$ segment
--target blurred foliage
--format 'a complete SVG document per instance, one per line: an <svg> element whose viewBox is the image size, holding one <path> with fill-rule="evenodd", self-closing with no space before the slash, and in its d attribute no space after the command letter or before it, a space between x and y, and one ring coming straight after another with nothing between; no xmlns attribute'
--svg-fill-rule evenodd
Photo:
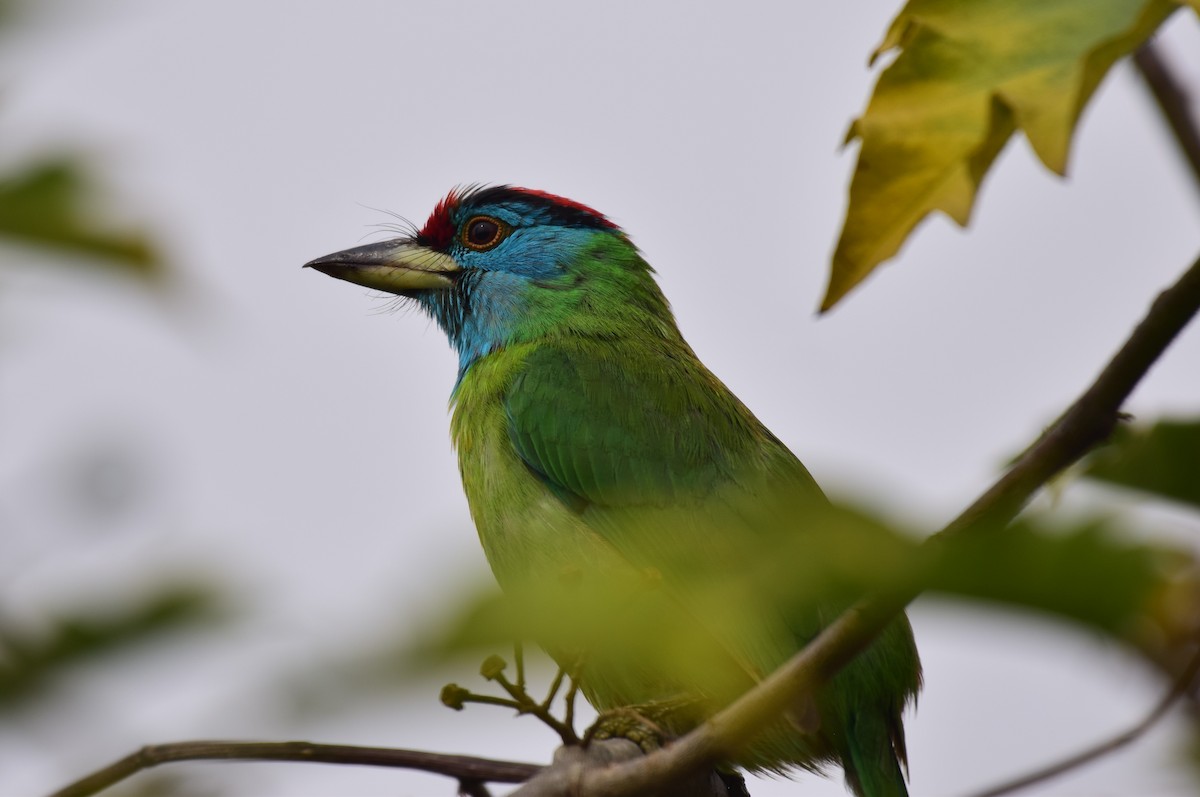
<svg viewBox="0 0 1200 797"><path fill-rule="evenodd" d="M96 190L85 177L85 167L78 161L61 157L27 167L18 173L0 179L0 235L14 242L60 252L65 255L85 255L88 263L116 270L144 280L157 280L164 275L164 261L144 232L113 229L98 218L96 211Z"/></svg>
<svg viewBox="0 0 1200 797"><path fill-rule="evenodd" d="M0 177L0 240L44 250L96 267L109 269L146 281L157 281L166 275L166 261L146 230L123 228L106 218L101 209L111 201L104 189L88 177L89 165L83 157L60 155L28 162ZM11 35L50 5L42 0L0 0L0 33Z"/></svg>
<svg viewBox="0 0 1200 797"><path fill-rule="evenodd" d="M789 627L804 628L815 607L826 620L860 594L919 585L953 597L983 600L1043 613L1127 639L1148 624L1158 628L1178 625L1176 618L1163 616L1165 595L1194 561L1191 554L1157 545L1133 541L1113 527L1093 520L1058 529L1027 519L1004 528L981 529L924 546L884 522L844 508L832 508L806 518L802 532L780 535L761 551L756 568L699 583L667 585L650 577L640 583L613 581L585 588L550 582L521 595L502 596L492 589L466 602L457 619L410 650L410 663L431 663L449 655L484 649L501 649L514 639L548 640L550 649L566 650L623 647L632 660L664 660L672 670L683 671L720 659L711 653L751 618L784 611ZM673 599L682 604L677 622L667 622L662 604Z"/></svg>
<svg viewBox="0 0 1200 797"><path fill-rule="evenodd" d="M89 178L90 165L84 158L61 156L24 163L0 178L0 242L31 248L78 265L110 273L128 275L148 283L156 282L166 275L166 262L146 230L123 228L106 218L103 208L111 201L104 188ZM55 675L70 667L109 653L160 640L174 631L191 629L220 617L217 587L199 583L176 583L140 598L135 605L120 605L106 595L60 615L43 618L37 629L18 629L10 623L0 623L0 710L23 706L49 688ZM6 35L21 29L23 13L45 10L45 4L0 0L0 22ZM89 483L85 486L101 489L123 486ZM86 462L88 477L101 475ZM20 255L14 250L3 253L9 261ZM112 467L102 467L103 475L111 475ZM112 498L107 492L90 497Z"/></svg>
<svg viewBox="0 0 1200 797"><path fill-rule="evenodd" d="M22 704L36 696L56 673L104 654L156 641L171 633L196 627L220 618L220 599L216 588L201 583L169 585L128 607L115 607L107 600L97 600L91 608L44 620L45 628L33 633L19 631L10 626L0 627L0 708Z"/></svg>
<svg viewBox="0 0 1200 797"><path fill-rule="evenodd" d="M69 670L96 662L105 656L132 652L163 643L177 634L197 630L225 618L223 593L215 583L181 580L149 590L150 572L127 574L135 596L102 594L20 626L0 616L0 713L35 711L62 684ZM11 244L0 257L11 262L22 256L21 247L95 272L131 277L147 285L158 285L167 274L167 264L150 231L116 224L106 208L112 201L105 187L88 176L95 165L83 157L61 156L27 161L0 177L0 243ZM108 517L122 508L132 484L120 461L83 456L67 470L79 481L71 495L85 499L89 522ZM170 773L155 773L118 788L113 794L138 795L216 795L218 788ZM45 11L46 4L0 0L0 34L20 30L25 12Z"/></svg>
<svg viewBox="0 0 1200 797"><path fill-rule="evenodd" d="M1188 419L1164 419L1147 426L1121 426L1110 443L1093 454L1085 464L1084 475L1100 482L1136 490L1158 498L1179 502L1200 510L1200 418Z"/></svg>
<svg viewBox="0 0 1200 797"><path fill-rule="evenodd" d="M935 552L934 563L927 575L930 591L990 601L1052 615L1126 639L1148 624L1161 628L1177 629L1179 619L1164 615L1163 596L1177 588L1180 575L1189 573L1195 562L1193 554L1161 545L1135 541L1107 522L1092 520L1062 528L1050 527L1041 519L1022 519L1005 528L978 530L954 538Z"/></svg>
<svg viewBox="0 0 1200 797"><path fill-rule="evenodd" d="M1017 129L1023 130L1036 154L1049 169L1064 174L1070 142L1084 106L1113 64L1142 45L1178 6L1166 0L910 0L892 22L873 58L897 49L896 59L882 72L864 114L851 125L846 141L862 140L846 215L835 253L822 309L829 309L884 261L894 256L918 223L938 209L965 227L980 185L995 159ZM1200 0L1186 1L1200 14Z"/></svg>

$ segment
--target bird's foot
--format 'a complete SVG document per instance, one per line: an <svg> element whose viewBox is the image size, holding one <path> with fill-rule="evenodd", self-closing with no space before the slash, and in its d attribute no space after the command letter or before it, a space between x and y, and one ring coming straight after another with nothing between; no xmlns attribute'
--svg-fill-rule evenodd
<svg viewBox="0 0 1200 797"><path fill-rule="evenodd" d="M601 713L595 722L585 733L582 741L585 746L594 741L619 738L634 742L646 754L660 748L672 737L659 725L635 707L623 707Z"/></svg>

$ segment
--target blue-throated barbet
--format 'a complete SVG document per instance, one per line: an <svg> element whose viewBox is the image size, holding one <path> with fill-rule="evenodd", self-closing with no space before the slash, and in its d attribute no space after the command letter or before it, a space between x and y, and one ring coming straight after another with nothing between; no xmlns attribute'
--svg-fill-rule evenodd
<svg viewBox="0 0 1200 797"><path fill-rule="evenodd" d="M650 267L626 234L606 217L582 204L539 191L502 186L451 192L415 235L363 246L316 259L307 265L338 278L409 298L436 320L460 357L451 425L465 491L484 551L502 588L540 617L540 643L577 677L586 696L600 710L631 706L673 735L683 733L726 704L797 651L847 604L791 589L793 565L805 557L806 518L818 516L825 499L800 461L702 364L682 337ZM728 764L779 772L839 763L854 794L869 797L905 795L902 711L920 687L920 666L908 621L901 617L811 699L751 741ZM723 272L740 290L758 279L752 268L732 264Z"/></svg>

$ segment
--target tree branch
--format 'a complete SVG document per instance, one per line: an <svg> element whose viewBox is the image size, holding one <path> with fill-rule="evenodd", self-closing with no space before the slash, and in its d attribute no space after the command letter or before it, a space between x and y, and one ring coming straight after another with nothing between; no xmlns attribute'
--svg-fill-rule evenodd
<svg viewBox="0 0 1200 797"><path fill-rule="evenodd" d="M1121 405L1173 340L1195 315L1200 304L1200 262L1199 258L1175 284L1159 295L1144 318L1094 382L1058 420L1019 458L1005 475L939 534L940 538L953 536L984 518L1008 520L1015 516L1034 493L1053 476L1082 457L1095 445L1107 439L1118 420Z"/></svg>
<svg viewBox="0 0 1200 797"><path fill-rule="evenodd" d="M1196 188L1200 191L1200 129L1191 113L1190 98L1166 64L1158 48L1150 41L1140 48L1133 57L1134 62L1168 124L1181 151L1192 170Z"/></svg>
<svg viewBox="0 0 1200 797"><path fill-rule="evenodd" d="M922 589L920 582L907 587L860 601L828 626L800 652L732 704L677 742L637 760L579 773L570 793L573 797L613 797L649 793L727 757L805 695L817 689L870 643ZM1003 523L1015 517L1033 494L1053 476L1085 455L1092 447L1107 438L1118 421L1121 405L1163 352L1200 309L1200 262L1198 258L1177 282L1158 296L1147 314L1113 358L1076 402L1019 458L1003 477L925 546L941 546L982 521ZM514 793L523 797L549 794L524 787Z"/></svg>
<svg viewBox="0 0 1200 797"><path fill-rule="evenodd" d="M1168 691L1154 708L1137 724L1114 737L1056 763L977 793L972 797L1000 797L1059 776L1119 749L1135 741L1163 718L1179 699L1188 693L1200 669L1200 647L1198 647L1187 665L1179 674Z"/></svg>
<svg viewBox="0 0 1200 797"><path fill-rule="evenodd" d="M320 744L296 741L287 742L189 741L147 746L53 793L50 797L89 797L141 771L165 763L201 760L240 760L305 762L362 765L413 769L457 778L466 794L482 782L522 783L541 770L541 766L473 757L397 749Z"/></svg>

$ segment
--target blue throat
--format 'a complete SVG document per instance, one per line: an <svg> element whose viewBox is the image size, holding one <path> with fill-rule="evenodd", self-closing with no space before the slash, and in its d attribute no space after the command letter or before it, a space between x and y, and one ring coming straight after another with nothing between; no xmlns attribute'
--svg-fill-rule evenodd
<svg viewBox="0 0 1200 797"><path fill-rule="evenodd" d="M419 297L418 302L440 327L459 356L459 368L455 388L475 361L510 342L513 336L515 321L521 317L527 281L513 274L504 272L492 273L468 272L461 277L459 283L453 290L433 292Z"/></svg>

